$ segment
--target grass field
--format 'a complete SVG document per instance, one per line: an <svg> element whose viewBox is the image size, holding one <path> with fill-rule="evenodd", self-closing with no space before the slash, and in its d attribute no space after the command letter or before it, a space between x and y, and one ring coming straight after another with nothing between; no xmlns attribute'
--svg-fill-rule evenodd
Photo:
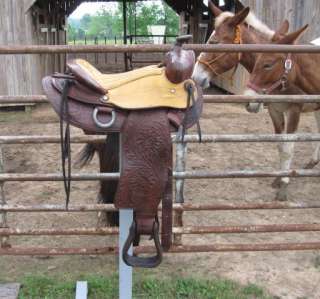
<svg viewBox="0 0 320 299"><path fill-rule="evenodd" d="M245 286L241 286L231 281L217 279L210 281L190 279L160 280L146 278L142 279L137 279L134 283L134 294L133 298L140 299L144 298L161 299L177 299L181 298L188 299L268 299L275 298L266 294L262 289L255 285L251 284ZM56 278L30 276L23 279L22 284L23 284L19 299L70 299L75 297L75 281L67 281L60 277ZM100 276L91 276L78 278L82 280L88 281L89 289L89 299L111 299L118 298L118 277L115 275L108 278Z"/></svg>

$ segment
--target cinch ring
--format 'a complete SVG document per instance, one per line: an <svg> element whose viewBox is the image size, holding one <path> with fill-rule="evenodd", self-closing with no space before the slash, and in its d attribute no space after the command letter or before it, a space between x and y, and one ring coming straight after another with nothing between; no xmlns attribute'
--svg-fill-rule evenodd
<svg viewBox="0 0 320 299"><path fill-rule="evenodd" d="M93 112L93 118L94 122L99 128L106 129L112 127L116 120L116 113L113 109L111 112L112 117L109 123L103 123L98 120L99 107L96 107Z"/></svg>

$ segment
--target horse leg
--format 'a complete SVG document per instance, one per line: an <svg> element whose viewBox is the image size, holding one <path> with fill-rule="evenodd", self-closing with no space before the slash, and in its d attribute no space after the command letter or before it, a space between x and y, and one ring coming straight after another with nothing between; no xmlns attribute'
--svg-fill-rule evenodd
<svg viewBox="0 0 320 299"><path fill-rule="evenodd" d="M280 160L281 171L286 171L290 170L293 158L294 152L294 142L282 142L279 144ZM288 109L287 114L287 131L286 129L287 134L294 134L297 130L300 118L301 111L301 107L298 105L294 105ZM283 201L287 201L287 193L288 185L290 180L288 176L280 179L280 187L276 195L276 200Z"/></svg>
<svg viewBox="0 0 320 299"><path fill-rule="evenodd" d="M275 134L281 134L284 132L285 126L285 121L284 114L281 112L277 111L273 105L271 104L269 105L268 106L268 111L272 121L274 128ZM280 187L281 179L279 178L277 178L273 181L272 186L274 188L278 188ZM279 151L279 155L281 158L280 146L281 145L278 146Z"/></svg>
<svg viewBox="0 0 320 299"><path fill-rule="evenodd" d="M98 148L98 152L100 165L100 172L119 172L119 133L109 133L107 137L106 143L100 144ZM118 181L100 181L100 190L98 196L98 203L110 204L114 203L114 200L118 185ZM100 212L98 215L98 226L103 226L107 224L111 226L119 226L119 212Z"/></svg>
<svg viewBox="0 0 320 299"><path fill-rule="evenodd" d="M320 143L318 143L310 161L305 167L305 169L313 169L320 161ZM320 111L315 111L314 114L316 120L318 131L319 133L320 131Z"/></svg>

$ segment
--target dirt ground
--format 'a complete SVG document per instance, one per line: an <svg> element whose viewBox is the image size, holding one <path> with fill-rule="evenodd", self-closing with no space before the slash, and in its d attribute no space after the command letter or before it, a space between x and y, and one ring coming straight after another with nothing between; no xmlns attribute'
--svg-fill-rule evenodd
<svg viewBox="0 0 320 299"><path fill-rule="evenodd" d="M320 252L279 252L261 253L228 253L206 254L167 255L159 268L151 270L134 270L138 274L151 276L162 275L202 277L208 279L218 276L235 280L241 283L254 283L265 288L278 298L320 298ZM199 170L209 169L214 170L257 169L264 170L278 169L278 157L276 144L260 144L214 144L190 145L188 151L188 169ZM113 256L85 256L57 257L46 259L31 257L2 257L0 259L0 281L14 281L25 275L31 274L54 275L65 275L69 277L77 277L82 274L112 274L117 268L117 259ZM214 180L188 181L186 185L187 202L217 202L221 203L271 201L275 196L275 190L271 188L272 179L239 179L235 180ZM318 210L290 211L203 212L185 214L185 225L226 225L304 223L319 223L320 217ZM205 134L236 133L272 133L272 125L267 113L249 115L241 105L206 105L201 123ZM17 173L39 173L56 172L60 170L59 145L11 145L3 147L6 172ZM1 135L58 134L58 121L50 107L43 105L36 108L30 113L0 113L0 121ZM8 218L10 227L28 228L93 227L96 223L96 213L63 214L41 213L25 214L9 213ZM32 204L62 204L64 200L62 183L29 183L5 183L5 194L9 203ZM289 233L283 234L219 235L187 236L183 238L185 243L201 244L208 243L288 242L319 241L319 233ZM30 247L35 246L58 246L65 247L111 245L118 240L114 237L20 237L10 239L13 245ZM293 202L307 202L318 199L320 192L320 186L317 179L292 179L289 191L289 200ZM98 182L73 182L71 203L94 203L96 198ZM296 145L293 168L301 168L309 161L315 144L301 143ZM312 115L306 115L302 120L300 132L315 132L315 123ZM86 172L98 170L97 158L91 165L82 170ZM81 146L73 146L73 153L77 152Z"/></svg>

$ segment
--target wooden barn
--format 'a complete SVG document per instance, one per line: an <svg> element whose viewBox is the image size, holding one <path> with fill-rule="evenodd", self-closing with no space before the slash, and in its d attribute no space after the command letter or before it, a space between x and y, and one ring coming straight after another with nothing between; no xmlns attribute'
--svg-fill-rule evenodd
<svg viewBox="0 0 320 299"><path fill-rule="evenodd" d="M8 0L4 1L0 1L0 24L1 28L0 45L49 45L66 44L67 39L66 34L67 17L83 2L98 2L95 0ZM65 59L65 55L22 55L20 56L4 56L0 57L0 70L1 74L0 87L0 93L3 95L42 94L41 83L41 79L44 75L56 71L63 70ZM181 32L186 32L193 34L195 43L204 42L207 34L207 29L210 28L211 18L206 7L202 1L194 0L165 0L177 13L181 15ZM124 17L124 35L126 35L126 20ZM130 1L143 1L141 0L121 0L125 4ZM109 0L102 0L101 2L112 2ZM123 60L117 62L123 64ZM233 1L226 0L228 3Z"/></svg>
<svg viewBox="0 0 320 299"><path fill-rule="evenodd" d="M95 0L8 0L0 2L0 26L1 30L0 45L49 45L66 44L67 38L67 17L83 2L98 2ZM15 56L0 56L0 71L1 75L0 86L0 94L5 95L42 94L41 79L44 75L64 69L65 55L23 55ZM243 4L251 6L255 13L272 28L276 28L284 18L289 18L292 31L307 22L311 24L311 28L305 37L308 41L318 37L317 30L320 25L315 21L320 14L320 2L316 0L305 1L301 0L243 0ZM165 0L180 16L180 32L192 34L194 43L204 43L213 30L213 18L208 9L205 0ZM217 84L229 91L236 93L240 92L246 79L246 75L243 70L238 70L235 84L217 79ZM233 10L234 0L227 0L223 1L215 0L216 5L223 4L223 9ZM128 41L126 35L126 18L124 18L124 42ZM121 0L125 4L130 1L144 1L142 0ZM101 2L109 2L110 0L98 1Z"/></svg>

